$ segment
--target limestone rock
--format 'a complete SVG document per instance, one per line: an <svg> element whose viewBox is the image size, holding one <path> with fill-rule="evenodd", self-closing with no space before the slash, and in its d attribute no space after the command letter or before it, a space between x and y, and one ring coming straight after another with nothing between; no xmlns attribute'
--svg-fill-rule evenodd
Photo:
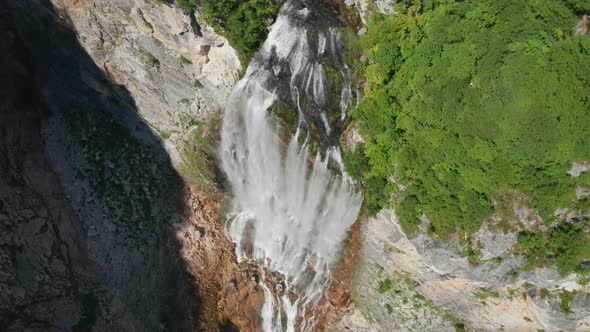
<svg viewBox="0 0 590 332"><path fill-rule="evenodd" d="M554 270L545 268L522 273L516 279L505 275L514 267L521 266L520 261L506 258L500 262L483 262L476 266L471 266L452 244L443 244L422 234L409 239L402 230L393 212L384 210L364 224L362 231L364 243L360 253L359 265L352 288L354 304L358 311L352 311L330 327L336 330L345 326L354 331L367 331L371 329L378 331L453 331L459 325L471 330L496 331L578 330L585 331L590 327L589 308L590 288L576 284L575 275L563 278ZM515 240L509 234L497 233L485 227L477 233L489 248L484 254L490 257L503 254ZM570 305L572 311L566 315L561 308L560 294L564 291L577 291ZM493 242L493 236L499 236L498 244ZM362 313L366 323L359 317L358 312Z"/></svg>
<svg viewBox="0 0 590 332"><path fill-rule="evenodd" d="M590 16L586 14L581 19L576 26L575 31L576 35L588 35L590 32Z"/></svg>
<svg viewBox="0 0 590 332"><path fill-rule="evenodd" d="M85 42L106 46L116 45L118 23L132 21L124 17L125 1L59 1L61 12L50 2L9 0L0 9L1 71L0 146L0 324L3 330L115 331L204 330L202 318L206 289L215 289L215 284L205 279L196 280L181 250L184 243L177 235L176 228L190 220L198 220L197 230L204 228L205 222L216 222L220 219L202 220L219 206L200 205L198 213L189 208L193 195L174 168L161 139L146 121L147 117L157 118L155 105L152 114L138 108L139 100L130 94L130 89L115 83L96 58L90 58L89 53L100 56L100 47L94 52L79 45L84 35L74 29L65 10L74 14L87 13L77 24L98 27L99 22L113 28L98 29L95 35L88 35ZM158 68L147 68L133 67L135 77L160 73ZM149 98L150 84L157 85L154 80L145 80L146 95L135 96ZM139 30L127 25L124 31L140 34ZM163 94L170 98L183 91L179 86L180 92L173 91ZM215 233L205 229L204 238ZM122 15L104 17L106 12ZM161 121L167 121L165 109ZM167 80L168 85L179 80Z"/></svg>
<svg viewBox="0 0 590 332"><path fill-rule="evenodd" d="M241 66L237 54L224 37L216 34L212 27L200 23L201 19L187 14L175 6L162 4L148 0L103 0L81 1L52 0L57 9L70 20L82 45L95 62L100 67L118 83L124 85L137 104L137 108L141 116L152 129L165 140L165 145L175 166L182 162L182 147L190 131L208 118L218 116L225 105L225 101L237 79Z"/></svg>
<svg viewBox="0 0 590 332"><path fill-rule="evenodd" d="M344 0L344 3L348 6L354 6L357 10L361 16L363 23L367 23L367 16L369 15L369 11L375 9L380 12L385 14L389 14L396 13L395 8L395 0Z"/></svg>

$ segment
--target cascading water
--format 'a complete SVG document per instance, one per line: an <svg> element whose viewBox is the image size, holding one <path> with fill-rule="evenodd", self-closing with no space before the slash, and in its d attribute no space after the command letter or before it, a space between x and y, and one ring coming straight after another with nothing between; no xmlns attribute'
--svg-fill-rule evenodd
<svg viewBox="0 0 590 332"><path fill-rule="evenodd" d="M342 242L349 228L357 218L362 200L361 194L356 192L346 177L334 177L328 168L328 161L341 165L339 147L327 144L323 158L317 153L314 163L310 163L310 136L308 123L312 117L324 124L323 133L328 137L332 131L327 119L327 79L320 61L327 51L336 52L340 37L332 30L318 33L312 43L306 22L311 11L299 0L293 0L286 3L260 51L248 68L246 75L237 85L229 99L223 121L221 147L221 162L232 191L232 202L226 226L227 235L236 245L236 254L240 261L252 260L263 266L261 283L266 298L262 311L263 331L310 331L316 322L312 319L303 319L306 312L311 314L327 289L331 278L331 271L338 260ZM278 127L268 110L279 98L280 82L287 82L290 101L299 114L297 129L285 150ZM283 295L275 295L264 282L265 269L280 273L285 277ZM352 97L346 67L341 71L345 79L340 106L343 122L348 103Z"/></svg>

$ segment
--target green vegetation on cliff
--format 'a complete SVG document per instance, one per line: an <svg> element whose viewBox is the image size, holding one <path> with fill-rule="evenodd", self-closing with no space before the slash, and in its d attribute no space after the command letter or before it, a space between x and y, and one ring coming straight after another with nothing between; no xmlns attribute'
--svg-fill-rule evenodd
<svg viewBox="0 0 590 332"><path fill-rule="evenodd" d="M362 181L367 190L366 203L368 210L373 213L388 205L393 194L396 210L405 229L411 232L417 229L422 214L430 219L430 232L445 238L454 233L474 233L483 221L499 211L506 193L523 194L548 225L553 221L555 210L562 207L588 210L588 205L576 198L576 186L589 187L585 176L575 178L566 174L574 161L590 160L590 36L574 36L573 30L580 12L590 10L589 1L530 0L526 1L498 0L428 0L424 1L399 1L400 15L374 16L362 41L368 56L361 69L366 80L364 100L353 114L367 142L344 157L351 174ZM583 271L590 254L587 220L575 225L562 225L544 232L521 234L520 251L535 262L548 260L556 263L562 272Z"/></svg>
<svg viewBox="0 0 590 332"><path fill-rule="evenodd" d="M238 50L243 62L246 62L258 48L267 36L269 23L272 22L278 13L282 1L274 0L177 0L179 7L188 12L192 12L199 6L203 15L204 20L227 38L232 46ZM159 0L157 1L169 3L174 0Z"/></svg>

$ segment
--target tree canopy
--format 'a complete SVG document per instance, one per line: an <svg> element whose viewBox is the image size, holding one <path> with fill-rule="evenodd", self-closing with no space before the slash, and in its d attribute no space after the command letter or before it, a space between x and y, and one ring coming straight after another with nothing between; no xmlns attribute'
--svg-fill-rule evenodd
<svg viewBox="0 0 590 332"><path fill-rule="evenodd" d="M366 186L366 206L372 214L388 204L393 193L395 207L404 228L411 232L417 229L423 214L430 220L430 231L443 238L457 232L470 234L477 231L483 221L500 211L506 192L524 194L548 225L554 220L554 210L564 207L572 209L589 206L575 196L577 186L589 187L584 177L574 178L567 174L574 161L590 160L590 36L575 36L573 32L579 13L590 10L590 2L583 0L531 0L523 1L501 0L426 0L398 2L399 15L377 15L372 18L362 42L367 55L361 69L365 79L364 99L353 114L366 141L359 149L346 155L345 161L352 174ZM554 230L541 234L520 236L537 236L541 244L566 242L577 237L574 230L563 226L558 237ZM577 270L584 259L590 259L590 249L587 234L582 236L586 247L576 251L573 266L559 263L563 271ZM554 257L560 248L545 245L541 255ZM523 253L534 255L521 245Z"/></svg>

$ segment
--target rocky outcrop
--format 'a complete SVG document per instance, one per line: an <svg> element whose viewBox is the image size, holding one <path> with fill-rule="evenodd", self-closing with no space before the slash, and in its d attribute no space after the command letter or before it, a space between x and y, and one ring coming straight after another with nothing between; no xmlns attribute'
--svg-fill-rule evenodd
<svg viewBox="0 0 590 332"><path fill-rule="evenodd" d="M344 0L344 3L348 6L354 7L359 13L363 22L367 24L368 15L372 12L377 11L386 14L390 14L395 13L395 0Z"/></svg>
<svg viewBox="0 0 590 332"><path fill-rule="evenodd" d="M582 161L578 162L574 162L571 168L569 172L568 170L568 175L572 176L573 177L577 177L581 176L584 172L590 171L590 162L588 161Z"/></svg>
<svg viewBox="0 0 590 332"><path fill-rule="evenodd" d="M425 235L409 238L404 234L393 212L383 211L375 218L371 218L362 229L363 244L352 290L353 300L357 307L332 327L336 331L347 328L354 331L452 331L458 328L489 331L586 330L590 329L590 288L577 284L575 276L562 278L552 269L538 269L512 277L506 273L513 267L523 265L516 259L506 259L486 262L473 266L449 244L442 244ZM500 240L494 244L495 255L507 256L506 243L513 242L509 237L506 241ZM565 305L563 299L564 294L572 295L572 301ZM487 229L479 235L489 237L494 235Z"/></svg>
<svg viewBox="0 0 590 332"><path fill-rule="evenodd" d="M176 225L176 236L182 243L182 254L188 265L188 270L195 278L199 296L203 302L200 330L205 331L233 331L252 332L260 330L261 323L260 312L264 302L264 293L261 283L262 279L256 266L246 264L238 264L235 255L235 246L227 240L222 221L222 197L212 197L199 192L194 186L189 186L187 196L189 209L184 222Z"/></svg>
<svg viewBox="0 0 590 332"><path fill-rule="evenodd" d="M215 33L213 28L203 23L198 14L187 14L173 5L168 5L152 0L96 0L88 1L66 0L51 0L63 17L70 21L82 46L88 53L94 62L116 82L125 86L136 103L138 112L152 130L162 137L174 165L178 165L183 162L183 146L193 130L208 119L219 115L236 80L241 67L237 54L224 38Z"/></svg>
<svg viewBox="0 0 590 332"><path fill-rule="evenodd" d="M586 14L587 15L583 15L581 19L577 24L575 28L575 34L580 35L588 35L590 32L590 16Z"/></svg>

